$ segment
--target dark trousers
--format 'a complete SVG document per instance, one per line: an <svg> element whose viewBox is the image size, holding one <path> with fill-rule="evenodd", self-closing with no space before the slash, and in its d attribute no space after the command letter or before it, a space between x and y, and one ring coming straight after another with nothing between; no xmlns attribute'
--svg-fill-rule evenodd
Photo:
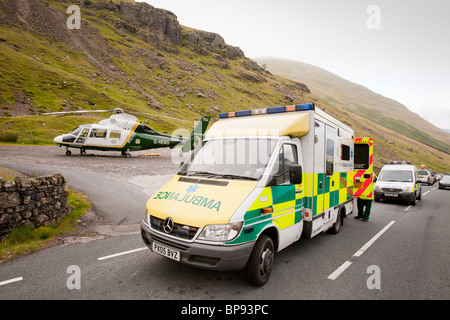
<svg viewBox="0 0 450 320"><path fill-rule="evenodd" d="M371 208L372 204L372 200L369 200L358 198L357 203L358 213L358 217L361 218L369 220Z"/></svg>

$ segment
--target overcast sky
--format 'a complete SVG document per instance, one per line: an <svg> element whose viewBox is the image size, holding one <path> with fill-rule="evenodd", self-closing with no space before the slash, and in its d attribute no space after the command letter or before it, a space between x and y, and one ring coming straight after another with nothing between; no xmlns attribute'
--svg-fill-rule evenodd
<svg viewBox="0 0 450 320"><path fill-rule="evenodd" d="M325 69L353 82L367 87L373 91L396 100L438 127L450 129L450 0L442 0L265 0L144 0L155 7L166 9L176 14L181 25L220 34L227 44L240 47L248 58L271 57L290 59L311 64Z"/></svg>

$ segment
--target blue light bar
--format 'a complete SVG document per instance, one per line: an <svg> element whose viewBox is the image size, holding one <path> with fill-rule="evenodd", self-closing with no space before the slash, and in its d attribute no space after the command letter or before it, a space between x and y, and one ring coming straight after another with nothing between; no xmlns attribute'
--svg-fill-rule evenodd
<svg viewBox="0 0 450 320"><path fill-rule="evenodd" d="M267 109L267 112L268 114L281 113L285 112L285 107L283 106L281 107L272 107Z"/></svg>
<svg viewBox="0 0 450 320"><path fill-rule="evenodd" d="M296 105L296 111L300 111L313 110L315 109L315 105L312 103L308 104L306 104Z"/></svg>
<svg viewBox="0 0 450 320"><path fill-rule="evenodd" d="M235 112L235 116L238 117L245 116L249 116L251 115L251 111L250 110L247 110L243 111L239 111Z"/></svg>
<svg viewBox="0 0 450 320"><path fill-rule="evenodd" d="M242 117L255 115L266 114L274 114L287 112L298 111L304 111L315 110L315 106L313 102L308 104L304 104L287 106L273 107L268 108L264 109L257 109L240 111L223 113L219 113L219 119L231 118L236 117Z"/></svg>

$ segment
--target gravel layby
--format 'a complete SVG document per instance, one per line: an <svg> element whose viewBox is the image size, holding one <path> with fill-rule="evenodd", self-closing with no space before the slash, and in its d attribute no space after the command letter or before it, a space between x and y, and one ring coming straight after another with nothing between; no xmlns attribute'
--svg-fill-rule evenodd
<svg viewBox="0 0 450 320"><path fill-rule="evenodd" d="M73 169L82 168L86 170L104 174L106 176L117 178L129 179L133 177L147 175L152 176L173 174L178 170L181 159L179 149L155 149L132 152L130 158L123 157L120 152L111 152L88 150L86 154L80 155L76 149L72 149L72 156L65 156L65 148L61 148L57 146L31 146L9 145L0 145L0 165L11 163L32 163L44 165L54 165ZM39 171L34 174L39 175Z"/></svg>

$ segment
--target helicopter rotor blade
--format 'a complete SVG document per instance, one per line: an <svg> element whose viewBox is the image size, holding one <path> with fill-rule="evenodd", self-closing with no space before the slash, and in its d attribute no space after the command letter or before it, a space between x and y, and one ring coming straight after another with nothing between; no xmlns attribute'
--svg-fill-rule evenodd
<svg viewBox="0 0 450 320"><path fill-rule="evenodd" d="M101 113L108 112L112 112L115 110L80 110L76 111L72 111L54 112L42 113L42 115L51 115L66 114L83 113Z"/></svg>
<svg viewBox="0 0 450 320"><path fill-rule="evenodd" d="M153 117L160 117L178 121L186 122L190 122L190 120L181 119L173 117L168 116L142 112L128 111L124 110L120 108L114 108L116 109L106 110L82 110L72 111L52 112L42 113L42 115L56 115L84 113L104 113L106 112L118 114L122 113L135 115L144 117L148 119L153 120L152 116Z"/></svg>
<svg viewBox="0 0 450 320"><path fill-rule="evenodd" d="M156 117L161 117L170 119L180 121L186 122L190 122L190 120L181 119L168 116L154 114L150 113L136 112L132 112L126 111L126 113L133 114L133 115L137 115L148 118L149 119L153 119L149 116Z"/></svg>

